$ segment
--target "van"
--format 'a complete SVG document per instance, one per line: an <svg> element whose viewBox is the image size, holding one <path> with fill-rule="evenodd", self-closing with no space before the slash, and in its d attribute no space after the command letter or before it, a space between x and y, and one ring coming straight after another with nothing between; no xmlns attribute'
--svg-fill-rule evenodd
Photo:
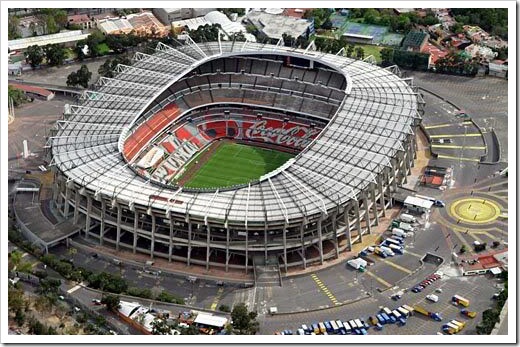
<svg viewBox="0 0 520 347"><path fill-rule="evenodd" d="M364 324L362 323L360 319L355 319L354 321L358 329L364 328Z"/></svg>
<svg viewBox="0 0 520 347"><path fill-rule="evenodd" d="M398 254L404 254L404 250L403 247L398 246L394 244L390 244L389 247L391 250Z"/></svg>
<svg viewBox="0 0 520 347"><path fill-rule="evenodd" d="M338 333L338 329L339 330L337 323L336 325L336 321L332 320L331 322L330 320L330 324L332 328L332 332L337 333Z"/></svg>
<svg viewBox="0 0 520 347"><path fill-rule="evenodd" d="M380 310L385 313L389 316L391 316L392 312L388 307L384 307Z"/></svg>
<svg viewBox="0 0 520 347"><path fill-rule="evenodd" d="M308 333L309 331L310 333L311 329L309 329L307 325L303 324L302 323L301 329L305 331L304 332Z"/></svg>
<svg viewBox="0 0 520 347"><path fill-rule="evenodd" d="M413 315L414 310L413 307L411 307L407 305L402 305L403 308L409 312L409 315Z"/></svg>
<svg viewBox="0 0 520 347"><path fill-rule="evenodd" d="M389 324L392 323L391 318L390 320L390 315L389 317L386 313L382 312L384 313L381 313L381 317L382 316L385 323L385 324Z"/></svg>
<svg viewBox="0 0 520 347"><path fill-rule="evenodd" d="M392 238L388 238L384 241L388 244L393 244L401 247L401 246L404 242L401 240L396 239Z"/></svg>
<svg viewBox="0 0 520 347"><path fill-rule="evenodd" d="M60 295L59 297L58 295L59 300L65 300L64 296Z"/></svg>
<svg viewBox="0 0 520 347"><path fill-rule="evenodd" d="M76 306L73 308L76 313L81 311L80 308L79 308Z"/></svg>
<svg viewBox="0 0 520 347"><path fill-rule="evenodd" d="M376 316L378 323L382 324L386 324L386 321L381 314L377 314Z"/></svg>
<svg viewBox="0 0 520 347"><path fill-rule="evenodd" d="M320 333L320 329L318 323L313 323L311 326L311 327L312 330L310 330L316 334L319 334Z"/></svg>
<svg viewBox="0 0 520 347"><path fill-rule="evenodd" d="M398 320L400 319L402 315L400 313L398 310L393 310L392 313L394 317Z"/></svg>
<svg viewBox="0 0 520 347"><path fill-rule="evenodd" d="M341 320L336 320L336 324L338 328L338 330L345 330L344 326Z"/></svg>
<svg viewBox="0 0 520 347"><path fill-rule="evenodd" d="M333 330L331 323L329 321L325 321L324 324L327 332L332 332Z"/></svg>
<svg viewBox="0 0 520 347"><path fill-rule="evenodd" d="M327 330L325 324L323 322L319 322L321 323L318 323L319 329L319 333L323 333L322 334L326 332Z"/></svg>

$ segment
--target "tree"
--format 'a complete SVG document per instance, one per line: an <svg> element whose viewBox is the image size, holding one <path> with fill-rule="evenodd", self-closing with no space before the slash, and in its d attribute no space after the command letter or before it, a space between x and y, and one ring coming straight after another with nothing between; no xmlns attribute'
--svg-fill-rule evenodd
<svg viewBox="0 0 520 347"><path fill-rule="evenodd" d="M30 64L33 69L37 66L39 66L42 62L44 57L44 53L41 47L37 45L32 45L27 48L26 57L27 62Z"/></svg>
<svg viewBox="0 0 520 347"><path fill-rule="evenodd" d="M227 305L223 304L221 305L220 305L218 309L223 312L230 312L230 307Z"/></svg>
<svg viewBox="0 0 520 347"><path fill-rule="evenodd" d="M231 316L233 323L233 328L243 335L245 334L252 335L256 334L258 330L258 323L256 320L257 312L248 312L247 306L243 303L239 303L232 308Z"/></svg>
<svg viewBox="0 0 520 347"><path fill-rule="evenodd" d="M12 265L13 265L13 269L17 268L21 261L22 257L23 254L19 251L18 250L14 250L9 254L9 258ZM18 90L10 86L9 87L9 97L11 97L11 89L13 89Z"/></svg>
<svg viewBox="0 0 520 347"><path fill-rule="evenodd" d="M18 26L19 26L20 22L19 18L16 16L9 16L8 19L8 40L12 40L20 38L21 36Z"/></svg>
<svg viewBox="0 0 520 347"><path fill-rule="evenodd" d="M384 47L380 52L380 54L382 61L382 66L388 66L392 64L393 62L393 55L394 51L392 48L388 48Z"/></svg>
<svg viewBox="0 0 520 347"><path fill-rule="evenodd" d="M132 61L126 56L118 56L114 59L108 59L100 66L98 70L98 75L110 78L116 77L114 72L118 64L126 65L128 66L132 65Z"/></svg>
<svg viewBox="0 0 520 347"><path fill-rule="evenodd" d="M11 286L9 286L8 291L8 307L10 311L15 312L18 310L20 310L24 309L26 303L22 289L18 289Z"/></svg>
<svg viewBox="0 0 520 347"><path fill-rule="evenodd" d="M82 65L80 69L76 72L72 72L68 75L67 80L67 85L70 86L74 86L79 85L85 87L83 88L87 88L92 75L92 74L88 69L86 65Z"/></svg>
<svg viewBox="0 0 520 347"><path fill-rule="evenodd" d="M49 44L44 47L44 49L47 61L50 66L57 66L62 65L66 57L66 52L64 46L59 44Z"/></svg>
<svg viewBox="0 0 520 347"><path fill-rule="evenodd" d="M165 319L156 318L151 322L152 330L152 334L155 335L167 335L171 334L171 328Z"/></svg>
<svg viewBox="0 0 520 347"><path fill-rule="evenodd" d="M464 245L462 245L460 249L460 253L463 254L467 251L467 247Z"/></svg>
<svg viewBox="0 0 520 347"><path fill-rule="evenodd" d="M15 321L19 327L23 326L23 325L25 322L25 315L21 309L17 309L15 313L15 318L14 316Z"/></svg>
<svg viewBox="0 0 520 347"><path fill-rule="evenodd" d="M355 48L355 46L351 44L350 43L347 47L346 52L346 56L350 58L351 56L352 58Z"/></svg>
<svg viewBox="0 0 520 347"><path fill-rule="evenodd" d="M120 307L120 297L116 295L109 294L102 297L101 302L102 304L106 305L106 308L111 311L117 311Z"/></svg>
<svg viewBox="0 0 520 347"><path fill-rule="evenodd" d="M14 106L18 106L29 99L26 96L21 90L9 85L8 88L8 98L13 100L13 102ZM10 260L13 265L13 266L17 266L20 262L22 253L18 251L13 251L10 255L11 259ZM12 254L16 252L16 259L12 258Z"/></svg>
<svg viewBox="0 0 520 347"><path fill-rule="evenodd" d="M356 55L356 58L361 60L362 59L364 58L365 54L364 49L361 47L356 47L355 51Z"/></svg>

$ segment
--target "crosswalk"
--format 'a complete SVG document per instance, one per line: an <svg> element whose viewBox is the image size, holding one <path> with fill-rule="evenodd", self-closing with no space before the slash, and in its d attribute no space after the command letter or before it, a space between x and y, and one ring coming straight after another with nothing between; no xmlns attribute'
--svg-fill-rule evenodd
<svg viewBox="0 0 520 347"><path fill-rule="evenodd" d="M334 305L340 304L333 294L330 291L322 282L318 277L316 274L311 274L311 277L320 289L332 302Z"/></svg>

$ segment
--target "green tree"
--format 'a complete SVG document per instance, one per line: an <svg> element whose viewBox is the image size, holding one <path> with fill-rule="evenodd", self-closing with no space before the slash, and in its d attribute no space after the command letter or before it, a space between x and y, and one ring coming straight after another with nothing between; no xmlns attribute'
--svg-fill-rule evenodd
<svg viewBox="0 0 520 347"><path fill-rule="evenodd" d="M356 58L362 60L360 59L364 59L365 55L364 49L363 48L358 46L355 50Z"/></svg>
<svg viewBox="0 0 520 347"><path fill-rule="evenodd" d="M350 43L347 47L346 52L346 56L350 58L351 56L352 58L355 48L355 46L351 44Z"/></svg>
<svg viewBox="0 0 520 347"><path fill-rule="evenodd" d="M8 307L10 311L15 312L18 310L20 310L24 309L26 303L22 289L15 288L9 285L8 290Z"/></svg>
<svg viewBox="0 0 520 347"><path fill-rule="evenodd" d="M21 33L20 35L19 27L20 21L18 17L13 15L8 17L8 40L12 40L16 39L21 38Z"/></svg>
<svg viewBox="0 0 520 347"><path fill-rule="evenodd" d="M233 323L233 328L238 331L239 334L244 335L254 335L258 330L258 322L256 321L257 313L255 312L248 312L247 306L243 303L239 303L232 308L231 316Z"/></svg>
<svg viewBox="0 0 520 347"><path fill-rule="evenodd" d="M19 251L17 250L13 250L9 255L9 259L14 268L18 267L19 263L20 264L22 257L23 254ZM15 90L19 91L19 90L13 87L9 86L8 91L9 89L9 97L12 97L13 97L13 102L14 102L16 106L16 102L14 99L14 98L11 94L11 90ZM14 96L14 91L13 94Z"/></svg>
<svg viewBox="0 0 520 347"><path fill-rule="evenodd" d="M79 85L85 87L83 88L87 88L89 84L89 82L92 76L92 74L88 69L87 65L82 65L80 69L76 72L72 72L68 75L67 80L67 85L70 86L74 86Z"/></svg>
<svg viewBox="0 0 520 347"><path fill-rule="evenodd" d="M117 311L120 307L120 297L116 295L109 294L102 297L101 302L102 304L106 305L106 308L111 311Z"/></svg>
<svg viewBox="0 0 520 347"><path fill-rule="evenodd" d="M15 313L15 315L14 319L18 326L21 327L24 325L25 321L25 315L22 309L17 309Z"/></svg>
<svg viewBox="0 0 520 347"><path fill-rule="evenodd" d="M151 322L152 330L152 334L155 335L169 335L171 332L171 328L165 319L156 318Z"/></svg>
<svg viewBox="0 0 520 347"><path fill-rule="evenodd" d="M27 101L27 98L25 94L21 90L9 85L8 88L8 98L13 100L13 102L14 106L18 106L22 104L23 102ZM13 266L17 266L20 262L22 253L18 251L13 251L10 255L10 260L13 265ZM13 258L13 253L14 253L16 252L15 257L17 258Z"/></svg>
<svg viewBox="0 0 520 347"><path fill-rule="evenodd" d="M31 66L33 69L37 66L39 66L42 62L44 57L44 53L41 47L37 45L32 45L27 48L26 56L27 61Z"/></svg>
<svg viewBox="0 0 520 347"><path fill-rule="evenodd" d="M66 57L66 52L64 46L59 44L49 44L44 47L44 49L47 61L50 66L57 66L62 65Z"/></svg>
<svg viewBox="0 0 520 347"><path fill-rule="evenodd" d="M229 312L231 311L229 306L224 304L220 305L218 309L223 312Z"/></svg>

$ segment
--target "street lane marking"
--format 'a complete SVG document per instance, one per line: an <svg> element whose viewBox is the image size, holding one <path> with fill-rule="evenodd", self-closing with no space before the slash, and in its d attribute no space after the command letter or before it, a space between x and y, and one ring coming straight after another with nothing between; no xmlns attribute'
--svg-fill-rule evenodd
<svg viewBox="0 0 520 347"><path fill-rule="evenodd" d="M220 287L217 292L217 294L214 299L212 304L211 305L210 309L214 311L217 309L218 301L219 303L222 294L224 290L222 287Z"/></svg>
<svg viewBox="0 0 520 347"><path fill-rule="evenodd" d="M486 231L473 231L473 234L479 234L484 235L491 239L495 241L499 239L498 238Z"/></svg>
<svg viewBox="0 0 520 347"><path fill-rule="evenodd" d="M315 282L318 286L321 291L336 305L340 303L338 301L335 297L330 291L322 282L318 277L317 275L313 274L311 274L311 277Z"/></svg>
<svg viewBox="0 0 520 347"><path fill-rule="evenodd" d="M466 122L458 123L449 123L433 125L428 126L424 126L425 129L433 129L438 128L455 126L460 125L473 124L469 121L464 121Z"/></svg>
<svg viewBox="0 0 520 347"><path fill-rule="evenodd" d="M399 270L409 274L413 272L399 265L389 261L385 259L382 259L383 262Z"/></svg>
<svg viewBox="0 0 520 347"><path fill-rule="evenodd" d="M468 146L452 145L436 144L432 144L431 147L434 148L438 148L457 149L463 149L461 148L467 149L482 150L486 149L486 146Z"/></svg>
<svg viewBox="0 0 520 347"><path fill-rule="evenodd" d="M418 258L422 258L423 256L420 255L415 253L408 250L404 250L404 253L409 254Z"/></svg>
<svg viewBox="0 0 520 347"><path fill-rule="evenodd" d="M460 137L479 137L482 135L479 133L469 133L465 135L463 134L454 134L436 135L430 135L430 138L441 138Z"/></svg>
<svg viewBox="0 0 520 347"><path fill-rule="evenodd" d="M451 159L456 160L469 161L478 162L481 160L476 158L454 157L456 156L440 155L439 153L438 158L445 159Z"/></svg>
<svg viewBox="0 0 520 347"><path fill-rule="evenodd" d="M473 250L473 249L461 234L461 232L454 230L452 234L453 234L466 246L467 250L467 252L474 253Z"/></svg>
<svg viewBox="0 0 520 347"><path fill-rule="evenodd" d="M369 271L365 271L364 273L372 277L382 284L386 287L391 287L392 285L380 277L376 275Z"/></svg>
<svg viewBox="0 0 520 347"><path fill-rule="evenodd" d="M76 291L81 288L81 285L79 284L77 285L72 288L68 290L67 291L68 294L70 294Z"/></svg>
<svg viewBox="0 0 520 347"><path fill-rule="evenodd" d="M481 243L485 243L484 242L481 238L476 235L476 232L472 231L473 232L469 233L471 236L472 237L477 241Z"/></svg>

